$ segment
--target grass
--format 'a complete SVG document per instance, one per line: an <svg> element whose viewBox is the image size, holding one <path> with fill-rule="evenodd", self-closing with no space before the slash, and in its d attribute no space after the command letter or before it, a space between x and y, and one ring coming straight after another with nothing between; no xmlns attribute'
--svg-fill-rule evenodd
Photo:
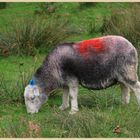
<svg viewBox="0 0 140 140"><path fill-rule="evenodd" d="M46 52L52 47L63 42L68 38L75 35L79 34L77 30L70 26L69 21L63 19L63 20L60 19L56 17L53 17L55 18L51 20L45 19L43 16L42 18L38 17L29 17L31 18L26 18L13 20L10 24L11 25L9 31L8 28L5 32L1 32L0 35L0 42L2 45L3 46L9 50L11 54L16 54L25 56L26 55L36 55L37 53L45 51Z"/></svg>
<svg viewBox="0 0 140 140"><path fill-rule="evenodd" d="M115 35L120 35L126 38L137 48L139 48L139 44L140 32L139 23L140 25L139 17L138 13L140 13L140 4L138 3L136 3L136 4L131 7L130 7L126 9L119 9L112 10L112 13L110 18L108 17L106 17L103 21L102 31L104 35L112 34Z"/></svg>
<svg viewBox="0 0 140 140"><path fill-rule="evenodd" d="M61 111L57 108L61 105L61 92L57 92L57 94L51 97L48 102L43 105L38 114L31 115L27 114L25 106L18 97L23 97L23 85L21 85L21 79L25 76L26 78L23 84L26 84L31 77L35 70L42 62L46 54L39 54L34 57L30 56L22 57L16 56L0 57L0 125L0 137L58 137L72 137L70 138L77 137L79 138L84 137L106 137L110 138L115 137L140 137L140 111L137 104L136 99L133 93L131 95L131 101L129 105L123 105L121 102L121 98L120 89L118 85L112 87L105 90L93 91L80 87L78 99L80 111L74 115L69 115L70 108L65 111ZM83 9L79 11L78 7L78 3L66 3L62 4L58 3L57 14L61 16L61 17L65 17L67 12L67 16L73 25L81 29L81 34L76 37L72 37L67 41L76 41L93 37L101 35L100 33L89 34L89 23L93 21L97 21L97 26L100 26L102 20L102 16L111 14L109 9L106 9L109 7L114 8L127 6L127 4L121 4L119 3L115 4L109 3L107 4L99 3L94 6L87 9ZM5 27L9 28L10 26L9 22L12 18L16 17L20 18L25 16L32 17L35 9L36 9L37 3L13 3L9 4L7 9L0 10L0 30L4 30ZM114 128L119 125L120 129L120 133L113 133ZM6 87L7 91L3 91L2 82Z"/></svg>
<svg viewBox="0 0 140 140"><path fill-rule="evenodd" d="M121 4L122 3L114 3L116 4L111 3L105 4L107 3L98 3L94 6L86 9L80 10L79 3L55 3L55 4L57 8L55 14L56 15L63 19L68 18L70 21L71 25L73 25L76 27L81 29L81 35L78 36L73 38L73 37L68 40L72 41L84 39L87 39L96 36L98 36L98 34L95 34L89 35L87 31L91 22L97 22L95 23L100 24L102 19L102 16L109 15L111 14L110 6L112 8L116 8L120 7L125 8L129 4L125 3ZM0 31L5 29L6 28L10 28L10 23L13 19L17 18L30 17L34 17L34 10L36 10L39 3L9 3L7 9L0 10ZM96 19L101 19L99 20L96 21ZM50 17L47 18L51 18L51 15ZM100 36L100 33L99 34Z"/></svg>
<svg viewBox="0 0 140 140"><path fill-rule="evenodd" d="M0 137L139 137L140 132L139 127L140 121L139 119L140 115L137 103L135 98L132 92L132 96L131 101L129 105L123 105L121 102L121 97L120 90L119 86L114 86L105 90L93 91L88 90L81 87L80 88L78 99L80 111L74 115L69 115L69 109L63 112L58 109L61 104L61 92L59 92L55 95L49 99L47 103L43 105L39 113L32 115L27 114L26 110L25 105L19 102L8 102L10 103L3 102L1 97L0 110ZM25 72L29 72L29 67L33 73L35 67L39 66L45 56L43 55L39 55L36 64L31 63L35 60L31 57L22 57L24 58L13 56L2 59L0 67L1 72L3 73L5 78L5 82L12 87L14 86L19 78L19 69L18 67L20 63L24 63L23 68ZM113 129L118 125L120 126L121 133L117 134L113 133ZM30 127L30 123L32 124Z"/></svg>

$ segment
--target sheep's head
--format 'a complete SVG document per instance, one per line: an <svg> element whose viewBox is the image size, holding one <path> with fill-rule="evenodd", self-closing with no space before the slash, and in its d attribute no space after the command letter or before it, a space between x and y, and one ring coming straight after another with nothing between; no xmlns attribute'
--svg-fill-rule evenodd
<svg viewBox="0 0 140 140"><path fill-rule="evenodd" d="M39 92L41 91L39 87L36 85L35 84L34 80L31 80L29 84L29 85L26 86L24 93L25 104L26 106L27 112L33 114L33 113L37 113L39 110L42 104L46 101L47 97L48 96L44 93Z"/></svg>

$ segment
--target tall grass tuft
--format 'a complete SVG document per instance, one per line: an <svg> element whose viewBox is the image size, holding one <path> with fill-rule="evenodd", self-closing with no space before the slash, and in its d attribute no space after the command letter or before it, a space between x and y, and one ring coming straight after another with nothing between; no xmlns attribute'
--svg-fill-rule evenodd
<svg viewBox="0 0 140 140"><path fill-rule="evenodd" d="M133 5L126 9L122 9L112 10L112 12L111 17L105 17L103 21L103 25L101 30L103 34L110 34L119 35L123 36L133 43L136 47L139 47L140 42L139 38L140 38L140 7L139 9L140 4L131 4Z"/></svg>
<svg viewBox="0 0 140 140"><path fill-rule="evenodd" d="M43 51L46 51L50 48L48 47L53 47L58 44L65 41L67 38L75 34L75 32L73 28L69 26L69 24L68 20L63 20L55 18L55 20L53 17L53 20L48 20L44 18L39 18L35 17L33 18L24 18L19 20L15 20L10 24L11 26L11 28L6 30L5 32L1 32L0 35L1 38L0 39L2 44L7 47L11 50L13 54L26 55L33 55L37 53L39 49L43 49Z"/></svg>

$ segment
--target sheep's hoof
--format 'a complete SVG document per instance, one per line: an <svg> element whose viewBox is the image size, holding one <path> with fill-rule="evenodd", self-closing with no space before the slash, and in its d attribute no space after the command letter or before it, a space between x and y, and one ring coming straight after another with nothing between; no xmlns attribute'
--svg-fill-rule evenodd
<svg viewBox="0 0 140 140"><path fill-rule="evenodd" d="M63 104L58 108L62 111L68 108L69 106L70 105L64 106Z"/></svg>
<svg viewBox="0 0 140 140"><path fill-rule="evenodd" d="M75 114L80 110L72 110L68 113L71 115Z"/></svg>

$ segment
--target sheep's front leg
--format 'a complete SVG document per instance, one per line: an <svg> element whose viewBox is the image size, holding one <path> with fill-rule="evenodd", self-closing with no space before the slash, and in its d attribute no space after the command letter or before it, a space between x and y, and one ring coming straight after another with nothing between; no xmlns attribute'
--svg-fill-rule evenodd
<svg viewBox="0 0 140 140"><path fill-rule="evenodd" d="M129 87L128 87L123 84L120 85L122 94L122 100L124 104L128 104L130 100L130 91Z"/></svg>
<svg viewBox="0 0 140 140"><path fill-rule="evenodd" d="M71 99L71 109L70 114L75 114L78 110L79 112L77 100L78 89L78 85L76 84L74 85L70 85L69 88L69 92Z"/></svg>
<svg viewBox="0 0 140 140"><path fill-rule="evenodd" d="M62 100L62 104L59 108L61 109L59 110L64 110L68 108L69 106L69 89L68 88L64 88L63 91Z"/></svg>

